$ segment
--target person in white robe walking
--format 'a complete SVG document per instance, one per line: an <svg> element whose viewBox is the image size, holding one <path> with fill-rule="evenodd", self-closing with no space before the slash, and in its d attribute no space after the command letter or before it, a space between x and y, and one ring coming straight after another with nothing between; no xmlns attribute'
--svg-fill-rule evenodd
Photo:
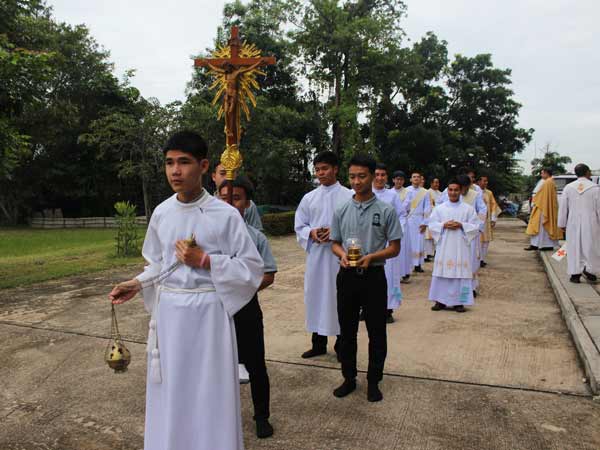
<svg viewBox="0 0 600 450"><path fill-rule="evenodd" d="M401 224L403 232L403 236L401 240L401 248L399 256L400 265L401 283L409 283L410 276L413 270L411 250L410 239L407 230L407 222L408 212L410 209L410 201L408 201L407 196L408 190L404 186L406 177L404 171L398 170L393 173L394 191L399 198L402 204L401 210L407 210L407 213L400 217Z"/></svg>
<svg viewBox="0 0 600 450"><path fill-rule="evenodd" d="M144 272L133 279L116 285L108 296L115 305L129 300L142 290L145 307L152 314L148 339L148 361L144 450L243 450L238 372L238 359L233 315L251 300L263 279L263 262L238 211L229 205L209 195L202 187L202 175L208 171L207 148L203 139L194 132L181 131L173 135L164 148L167 178L175 194L157 206L151 217L142 251L147 264Z"/></svg>
<svg viewBox="0 0 600 450"><path fill-rule="evenodd" d="M410 203L410 208L407 220L407 232L410 240L412 264L415 272L423 272L422 265L425 259L424 248L425 231L427 227L428 217L431 211L430 199L425 188L420 187L422 176L417 172L411 173L411 185L407 189L407 198Z"/></svg>
<svg viewBox="0 0 600 450"><path fill-rule="evenodd" d="M378 163L376 167L372 190L378 199L391 205L396 212L400 224L405 221L408 213L408 202L401 202L398 196L393 189L387 189L388 174L387 167L382 163ZM393 311L399 307L402 301L401 281L402 275L401 270L402 262L400 254L393 258L389 258L385 263L384 269L386 277L388 297L387 323L394 323Z"/></svg>
<svg viewBox="0 0 600 450"><path fill-rule="evenodd" d="M448 201L435 207L430 217L428 226L436 244L436 252L429 296L429 300L435 302L431 309L437 311L451 307L457 312L465 312L465 306L474 305L472 286L472 274L471 241L479 237L480 220L476 214L474 208L460 200L462 186L455 178L448 183Z"/></svg>
<svg viewBox="0 0 600 450"><path fill-rule="evenodd" d="M588 166L584 164L579 164L574 168L578 179L568 184L564 189L560 199L560 204L558 212L558 225L566 233L568 272L570 276L570 282L579 283L582 273L589 281L596 282L597 278L596 274L600 273L600 186L591 181L591 172Z"/></svg>
<svg viewBox="0 0 600 450"><path fill-rule="evenodd" d="M312 347L302 354L302 358L309 358L327 353L327 336L339 336L340 332L337 310L336 276L339 269L339 262L331 250L330 228L334 210L340 205L352 198L352 191L341 185L337 180L339 161L334 152L321 152L314 159L313 164L320 186L303 197L295 213L295 230L298 243L307 254L304 282L304 297L306 316L305 322L307 331L312 333ZM334 348L337 354L338 346L337 339Z"/></svg>
<svg viewBox="0 0 600 450"><path fill-rule="evenodd" d="M440 185L440 181L439 178L433 178L430 182L430 188L428 191L430 197L431 209L433 209L436 205L438 200L442 193L439 189ZM426 230L425 235L424 251L425 255L425 262L430 262L435 254L435 248L434 241L429 231L430 230Z"/></svg>

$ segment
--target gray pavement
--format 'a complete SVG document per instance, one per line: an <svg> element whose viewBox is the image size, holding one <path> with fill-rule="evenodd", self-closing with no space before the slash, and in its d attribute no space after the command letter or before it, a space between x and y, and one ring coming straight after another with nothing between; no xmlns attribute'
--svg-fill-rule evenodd
<svg viewBox="0 0 600 450"><path fill-rule="evenodd" d="M580 284L571 283L567 271L567 257L559 261L553 259L550 252L541 252L541 258L547 272L567 325L572 335L581 359L592 390L595 395L600 394L600 296L597 283L589 283L582 275Z"/></svg>
<svg viewBox="0 0 600 450"><path fill-rule="evenodd" d="M405 300L388 329L389 351L382 388L385 398L380 404L367 403L364 374L359 375L359 390L345 399L336 399L330 394L341 378L333 353L308 361L298 357L310 342L303 326L302 282L304 257L291 237L274 238L272 244L281 270L274 286L262 294L261 303L264 310L268 364L272 385L272 420L277 432L272 439L258 440L254 437L249 386L241 387L246 449L596 449L600 448L600 404L592 400L576 350L539 258L521 250L526 241L520 221L500 221L496 241L492 244L488 267L481 272L482 294L467 314L432 312L426 299L430 273L414 276L410 285L403 285ZM143 445L143 423L145 376L144 341L148 318L138 300L118 307L121 330L129 340L134 359L127 374L115 375L101 361L111 324L106 294L113 283L130 275L114 271L41 284L33 287L0 291L0 358L5 362L0 365L0 450L33 449L71 450L88 449L141 449ZM362 325L359 338L360 369L366 369L366 333Z"/></svg>

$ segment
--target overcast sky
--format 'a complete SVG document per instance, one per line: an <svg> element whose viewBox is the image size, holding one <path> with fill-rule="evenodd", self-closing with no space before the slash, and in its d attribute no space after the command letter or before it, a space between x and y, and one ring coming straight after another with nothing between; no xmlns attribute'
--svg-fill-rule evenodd
<svg viewBox="0 0 600 450"><path fill-rule="evenodd" d="M536 130L533 141L521 156L526 169L538 150L550 142L552 149L573 159L573 163L586 162L594 169L600 169L600 150L597 145L600 137L600 33L597 22L600 17L600 2L592 0L423 0L405 0L408 6L408 15L403 24L410 40L417 40L428 31L433 31L440 38L448 41L450 55L460 53L469 57L479 53L491 53L496 67L512 69L513 88L517 100L523 104L520 116L520 126ZM49 0L57 19L72 24L86 23L97 41L110 51L116 74L119 78L126 69L137 69L133 83L145 97L155 96L163 103L183 99L185 86L191 77L192 62L189 56L211 46L225 1L175 0L171 2L152 0L86 0Z"/></svg>

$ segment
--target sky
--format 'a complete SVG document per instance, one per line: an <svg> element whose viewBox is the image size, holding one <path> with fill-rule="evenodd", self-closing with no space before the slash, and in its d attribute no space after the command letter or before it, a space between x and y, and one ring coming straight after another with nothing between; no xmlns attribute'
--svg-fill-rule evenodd
<svg viewBox="0 0 600 450"><path fill-rule="evenodd" d="M566 167L571 170L575 163L584 162L594 169L600 169L600 38L600 29L597 25L600 14L600 2L594 0L410 0L405 0L409 12L402 25L410 41L416 41L428 31L447 41L450 56L458 53L468 56L491 52L495 67L512 69L513 90L517 101L521 102L520 127L536 129L532 142L520 156L523 168L528 170L530 159L542 155L542 149L549 145L552 150L571 157L574 162ZM73 24L84 23L99 44L110 51L116 75L120 78L126 69L136 69L136 75L132 82L145 97L156 97L163 103L184 99L185 85L191 79L192 67L191 56L211 46L222 17L223 1L174 0L170 2L151 0L87 0L49 0L57 20Z"/></svg>

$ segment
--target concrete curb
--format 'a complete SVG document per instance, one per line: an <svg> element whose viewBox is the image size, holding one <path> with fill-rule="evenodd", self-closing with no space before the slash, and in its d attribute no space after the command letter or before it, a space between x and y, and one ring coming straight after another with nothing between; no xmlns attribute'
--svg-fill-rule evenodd
<svg viewBox="0 0 600 450"><path fill-rule="evenodd" d="M592 393L596 395L600 394L600 354L593 341L564 285L561 281L550 261L551 256L551 252L540 252L540 256L560 307L567 326L571 334L582 362L584 366L584 370L588 379Z"/></svg>

